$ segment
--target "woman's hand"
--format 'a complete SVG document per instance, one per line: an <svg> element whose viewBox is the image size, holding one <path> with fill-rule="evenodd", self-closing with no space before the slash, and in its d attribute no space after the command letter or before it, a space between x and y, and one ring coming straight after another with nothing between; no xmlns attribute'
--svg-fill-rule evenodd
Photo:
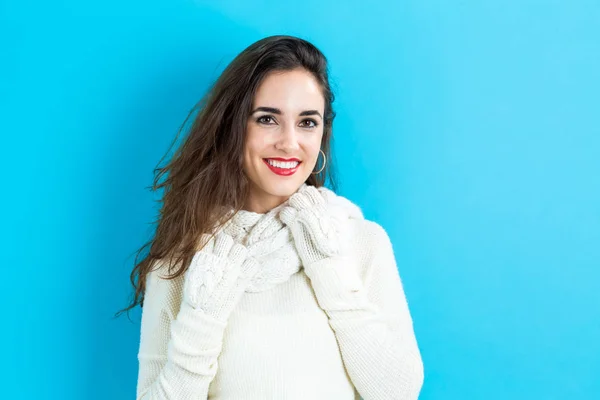
<svg viewBox="0 0 600 400"><path fill-rule="evenodd" d="M328 207L328 202L323 193L313 186L308 185L292 195L288 201L289 205L283 208L279 215L282 222L289 226L300 257L305 267L324 259L338 255L340 250L339 226Z"/></svg>
<svg viewBox="0 0 600 400"><path fill-rule="evenodd" d="M331 191L320 190L312 186L307 186L290 197L288 206L281 210L280 219L290 228L298 254L303 263L305 272L310 280L320 307L327 312L363 309L368 307L364 291L363 283L358 275L354 260L348 258L341 246L343 241L342 234L343 218L362 215L359 209L340 210L339 202L344 200L338 200L337 211L333 203L334 199L327 196L336 196Z"/></svg>
<svg viewBox="0 0 600 400"><path fill-rule="evenodd" d="M189 303L193 308L200 310L218 320L222 322L226 322L258 268L258 262L252 257L248 257L248 249L239 243L235 243L232 237L220 230L202 249L195 254L188 269L185 274L184 280L183 299Z"/></svg>

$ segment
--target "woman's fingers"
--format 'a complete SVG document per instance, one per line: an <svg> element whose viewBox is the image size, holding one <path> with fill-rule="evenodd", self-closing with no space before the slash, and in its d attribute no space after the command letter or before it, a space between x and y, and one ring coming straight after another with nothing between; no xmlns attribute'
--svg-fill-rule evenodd
<svg viewBox="0 0 600 400"><path fill-rule="evenodd" d="M234 244L234 240L230 235L219 233L215 239L214 248L212 252L215 256L223 258L227 258L231 249Z"/></svg>
<svg viewBox="0 0 600 400"><path fill-rule="evenodd" d="M297 218L299 223L303 226L307 236L309 236L311 241L315 248L321 252L325 256L331 256L335 254L339 251L338 235L332 224L333 222L328 215L325 215L314 212L305 212Z"/></svg>
<svg viewBox="0 0 600 400"><path fill-rule="evenodd" d="M313 186L308 186L302 191L297 192L290 197L289 202L291 206L299 210L303 210L311 207L315 205L324 203L325 201L324 197L321 194L318 189Z"/></svg>
<svg viewBox="0 0 600 400"><path fill-rule="evenodd" d="M286 206L280 211L279 216L280 220L286 225L291 225L294 221L298 212L297 208Z"/></svg>

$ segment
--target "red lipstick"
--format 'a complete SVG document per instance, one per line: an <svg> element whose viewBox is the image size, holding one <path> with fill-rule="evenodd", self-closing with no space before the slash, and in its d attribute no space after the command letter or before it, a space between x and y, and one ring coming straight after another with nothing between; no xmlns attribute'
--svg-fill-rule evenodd
<svg viewBox="0 0 600 400"><path fill-rule="evenodd" d="M271 171L278 175L283 176L290 176L294 174L298 169L301 163L297 158L286 159L280 158L272 158L268 159L263 159L264 163L268 166ZM298 161L298 165L293 168L282 168L274 166L269 164L268 160L272 160L284 162Z"/></svg>
<svg viewBox="0 0 600 400"><path fill-rule="evenodd" d="M299 162L301 161L297 158L287 158L289 159L279 157L275 157L273 158L267 158L267 160L273 160L277 161L288 162L295 161Z"/></svg>

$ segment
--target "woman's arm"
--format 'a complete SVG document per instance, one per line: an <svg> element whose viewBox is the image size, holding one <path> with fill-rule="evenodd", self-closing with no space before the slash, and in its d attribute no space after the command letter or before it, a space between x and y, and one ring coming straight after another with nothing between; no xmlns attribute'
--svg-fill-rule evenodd
<svg viewBox="0 0 600 400"><path fill-rule="evenodd" d="M160 269L148 273L144 304L142 311L140 344L138 356L139 366L136 400L168 400L201 399L207 398L210 383L214 378L218 367L217 358L220 353L225 325L189 305L186 301L182 301L183 275L172 280L168 280L159 276Z"/></svg>
<svg viewBox="0 0 600 400"><path fill-rule="evenodd" d="M329 317L329 322L336 335L344 363L350 377L359 394L366 400L385 399L417 399L424 380L424 371L422 361L413 328L412 320L397 267L391 242L385 230L378 224L365 220L367 232L363 232L369 245L374 247L374 255L369 260L364 279L359 278L357 260L346 257L331 257L314 264L307 270L318 301Z"/></svg>

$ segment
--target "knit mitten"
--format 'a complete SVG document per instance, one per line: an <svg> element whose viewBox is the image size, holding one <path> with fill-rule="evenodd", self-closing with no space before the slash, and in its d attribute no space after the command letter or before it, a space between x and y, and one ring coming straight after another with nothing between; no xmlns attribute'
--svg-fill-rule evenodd
<svg viewBox="0 0 600 400"><path fill-rule="evenodd" d="M282 222L288 226L292 233L299 255L305 266L336 255L340 252L339 229L336 219L332 218L332 213L325 198L315 186L306 185L288 199L288 205L281 210L279 216Z"/></svg>
<svg viewBox="0 0 600 400"><path fill-rule="evenodd" d="M341 199L336 199L334 193L323 188L318 189L307 185L290 197L288 206L281 210L280 218L291 230L295 245L304 267L305 273L309 278L319 305L331 317L331 312L353 310L361 310L369 307L364 287L358 273L355 261L346 256L341 249L342 223L343 218L349 218L345 214L347 210L334 205L334 202L340 203Z"/></svg>
<svg viewBox="0 0 600 400"><path fill-rule="evenodd" d="M258 262L252 257L248 257L248 249L239 243L235 243L232 237L221 230L198 252L194 256L184 278L183 299L194 308L208 315L221 322L226 322L258 268Z"/></svg>

